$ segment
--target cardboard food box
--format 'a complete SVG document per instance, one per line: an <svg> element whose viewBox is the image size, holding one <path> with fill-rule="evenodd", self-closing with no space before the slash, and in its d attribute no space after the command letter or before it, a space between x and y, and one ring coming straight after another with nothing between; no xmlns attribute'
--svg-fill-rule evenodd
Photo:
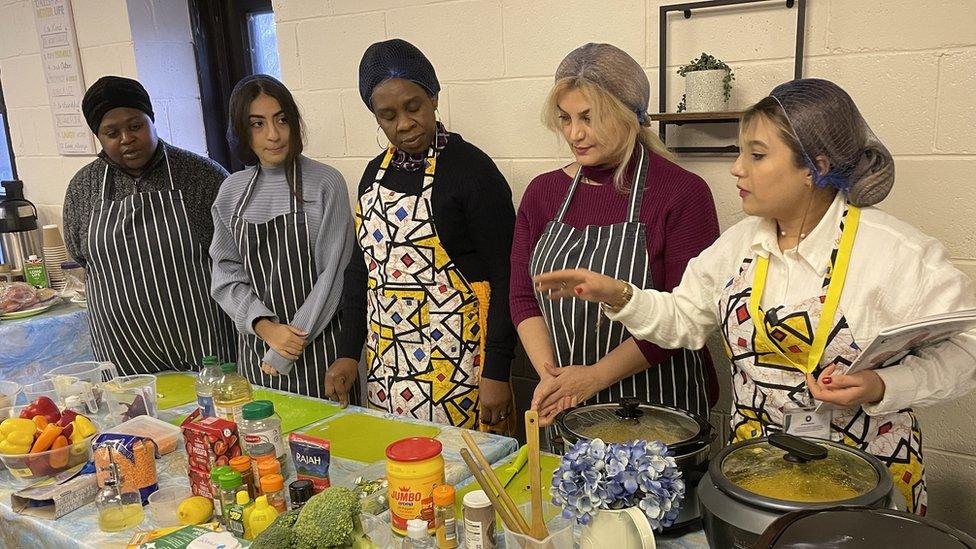
<svg viewBox="0 0 976 549"><path fill-rule="evenodd" d="M216 466L227 465L231 459L242 454L242 450L236 423L222 418L210 417L201 418L199 408L189 416L181 424L188 460L188 472L192 492L196 495L213 497L210 481L210 470Z"/></svg>
<svg viewBox="0 0 976 549"><path fill-rule="evenodd" d="M52 520L57 519L83 506L93 503L99 488L94 474L80 474L60 484L48 484L27 488L11 494L11 507L15 513Z"/></svg>

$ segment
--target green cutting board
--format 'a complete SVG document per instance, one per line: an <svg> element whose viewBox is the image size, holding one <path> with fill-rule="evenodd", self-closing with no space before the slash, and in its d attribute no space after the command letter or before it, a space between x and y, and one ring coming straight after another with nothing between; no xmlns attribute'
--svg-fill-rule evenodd
<svg viewBox="0 0 976 549"><path fill-rule="evenodd" d="M195 376L186 374L166 374L157 376L156 384L157 398L157 409L166 410L196 401Z"/></svg>
<svg viewBox="0 0 976 549"><path fill-rule="evenodd" d="M296 395L286 394L256 388L253 393L255 400L268 400L272 402L276 413L282 418L282 433L288 433L336 414L342 410L339 406L333 405L321 400ZM157 379L158 407L163 410L172 408L195 401L196 397L194 376L185 374L159 375ZM178 426L187 416L182 414L169 422Z"/></svg>
<svg viewBox="0 0 976 549"><path fill-rule="evenodd" d="M514 477L506 488L506 492L510 495L516 506L530 502L531 496L529 486L530 482L528 462ZM543 502L551 502L550 490L553 473L560 465L561 460L559 456L543 453L540 460L541 472L542 496ZM456 497L456 508L457 516L461 516L462 510L462 502L464 495L472 491L482 489L475 478L471 478L470 482L458 491ZM517 455L513 454L512 456L493 468L497 476L502 475L502 470L509 466L514 460ZM559 509L554 506L543 506L548 511L544 514L544 518L547 523L559 514ZM496 516L496 523L500 530L502 522L501 518Z"/></svg>
<svg viewBox="0 0 976 549"><path fill-rule="evenodd" d="M309 435L331 440L331 451L333 455L363 463L371 463L386 459L385 451L388 445L400 439L411 437L436 437L440 432L439 427L386 419L366 414L347 414L305 432Z"/></svg>

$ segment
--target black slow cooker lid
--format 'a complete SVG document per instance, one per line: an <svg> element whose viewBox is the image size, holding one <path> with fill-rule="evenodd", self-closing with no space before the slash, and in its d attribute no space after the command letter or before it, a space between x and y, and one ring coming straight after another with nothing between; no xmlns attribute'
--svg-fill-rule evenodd
<svg viewBox="0 0 976 549"><path fill-rule="evenodd" d="M692 441L704 433L708 434L710 427L704 420L686 411L662 405L642 403L635 399L624 399L617 403L598 404L581 406L563 414L559 420L560 427L579 438L588 439L600 439L608 443L628 442L636 440L660 441L669 446L673 446Z"/></svg>
<svg viewBox="0 0 976 549"><path fill-rule="evenodd" d="M788 513L772 523L753 546L757 549L808 549L812 547L832 549L915 547L930 549L976 549L976 539L943 523L901 511L863 507L839 507L822 510L799 511Z"/></svg>

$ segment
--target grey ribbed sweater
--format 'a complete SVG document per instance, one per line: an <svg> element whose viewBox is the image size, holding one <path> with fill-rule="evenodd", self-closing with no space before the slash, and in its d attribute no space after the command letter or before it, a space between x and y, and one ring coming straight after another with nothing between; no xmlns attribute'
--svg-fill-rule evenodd
<svg viewBox="0 0 976 549"><path fill-rule="evenodd" d="M293 319L276 319L309 332L308 340L315 338L329 323L338 309L342 292L343 270L354 247L352 220L345 181L335 168L301 156L303 204L317 270L317 280ZM231 175L225 180L213 205L214 237L209 251L213 262L212 295L234 322L239 332L253 334L253 323L261 317L276 317L252 289L231 229L232 218L248 183L256 168L248 168ZM253 195L243 213L244 220L251 223L263 223L290 211L290 194L283 168L261 168ZM263 360L283 374L289 372L293 363L270 348Z"/></svg>

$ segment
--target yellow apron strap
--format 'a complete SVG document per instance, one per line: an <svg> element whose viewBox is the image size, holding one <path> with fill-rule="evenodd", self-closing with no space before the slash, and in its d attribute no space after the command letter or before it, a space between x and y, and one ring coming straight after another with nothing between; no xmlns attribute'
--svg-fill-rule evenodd
<svg viewBox="0 0 976 549"><path fill-rule="evenodd" d="M755 268L751 293L748 307L756 332L756 337L765 339L776 353L794 367L804 373L812 373L818 366L825 350L843 289L859 222L860 208L850 205L844 224L835 262L831 269L827 294L806 364L798 364L791 359L773 342L769 341L764 312L759 308L768 272L768 256L757 256L755 260Z"/></svg>
<svg viewBox="0 0 976 549"><path fill-rule="evenodd" d="M388 168L393 156L396 149L392 145L386 149L386 153L380 165L379 169L385 170Z"/></svg>

